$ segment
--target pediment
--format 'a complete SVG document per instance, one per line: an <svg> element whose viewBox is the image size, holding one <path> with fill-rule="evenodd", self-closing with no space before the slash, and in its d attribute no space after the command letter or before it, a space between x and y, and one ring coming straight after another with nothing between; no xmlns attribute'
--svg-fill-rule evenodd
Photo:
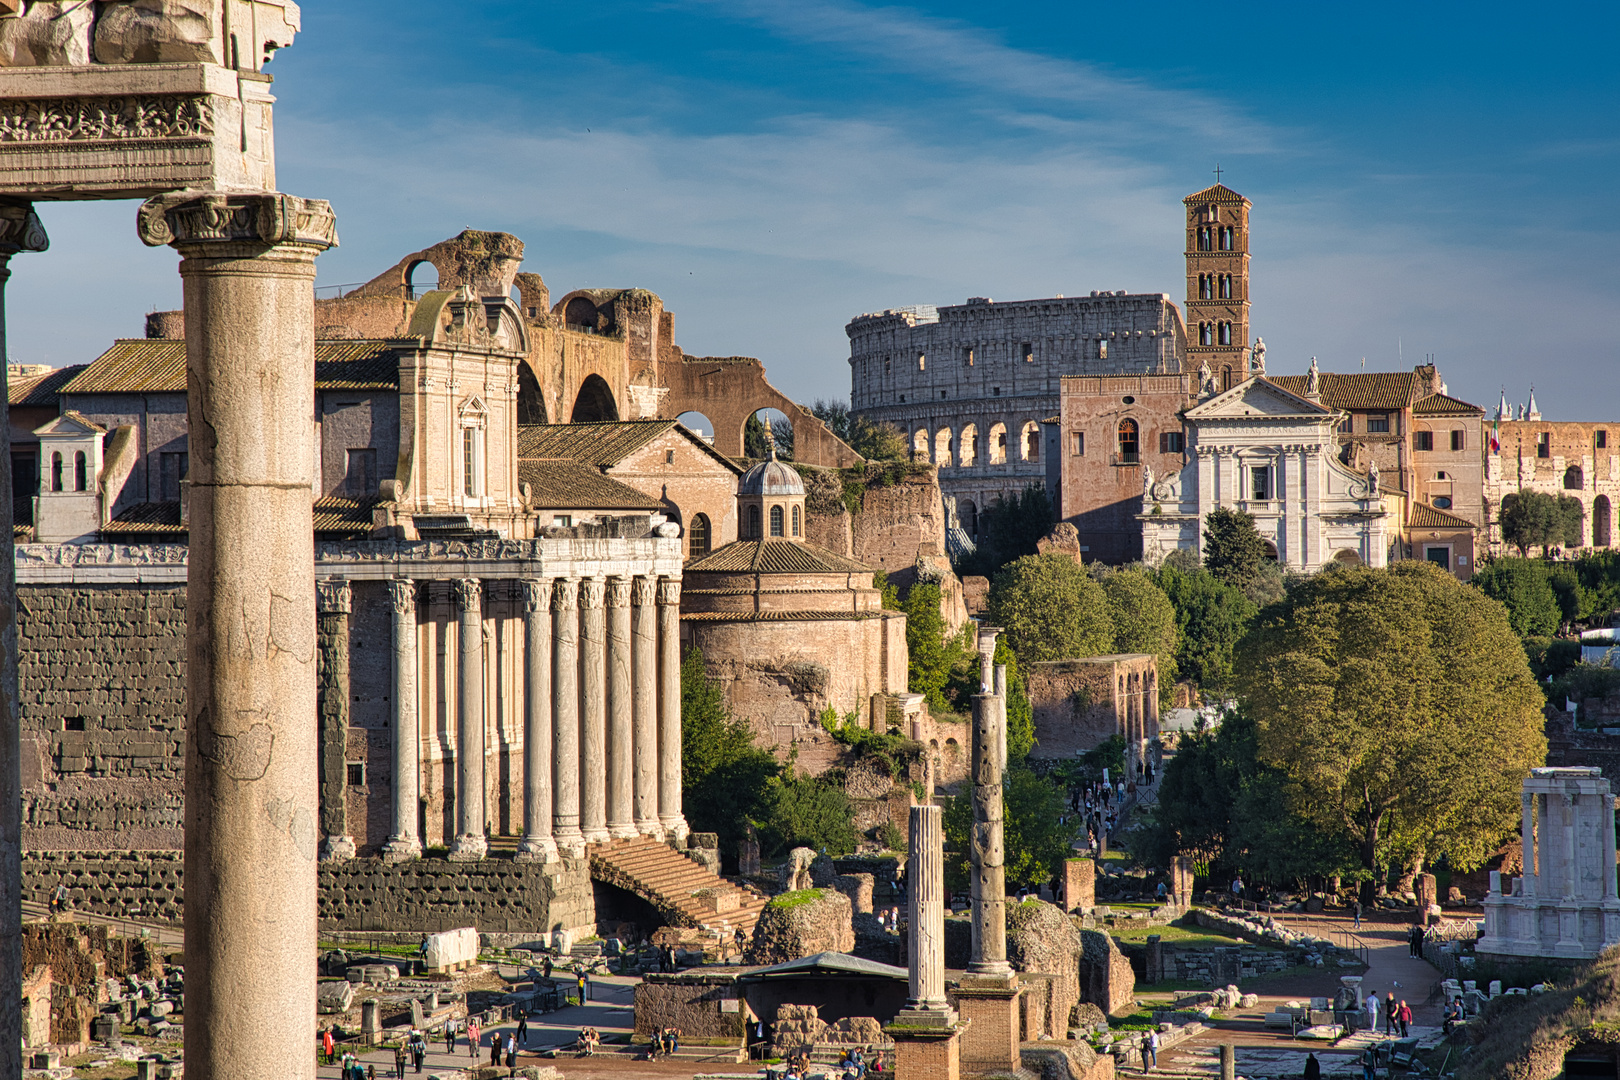
<svg viewBox="0 0 1620 1080"><path fill-rule="evenodd" d="M1291 392L1261 376L1255 376L1187 410L1186 417L1190 420L1238 420L1264 418L1289 419L1321 419L1334 415L1334 411L1317 402Z"/></svg>
<svg viewBox="0 0 1620 1080"><path fill-rule="evenodd" d="M76 412L70 410L34 430L33 434L43 437L68 438L79 438L105 434L107 429Z"/></svg>

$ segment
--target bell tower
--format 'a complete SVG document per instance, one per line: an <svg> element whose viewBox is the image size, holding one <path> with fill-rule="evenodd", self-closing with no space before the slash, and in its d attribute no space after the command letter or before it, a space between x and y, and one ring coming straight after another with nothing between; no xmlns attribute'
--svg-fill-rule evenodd
<svg viewBox="0 0 1620 1080"><path fill-rule="evenodd" d="M1225 389L1247 377L1249 337L1249 215L1252 205L1245 197L1218 183L1185 198L1187 291L1186 316L1188 337L1187 368L1196 371L1206 360L1218 389Z"/></svg>

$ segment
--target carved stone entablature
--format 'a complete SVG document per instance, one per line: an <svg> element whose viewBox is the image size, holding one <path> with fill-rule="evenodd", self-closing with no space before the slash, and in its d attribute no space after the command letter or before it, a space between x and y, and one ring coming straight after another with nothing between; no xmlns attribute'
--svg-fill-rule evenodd
<svg viewBox="0 0 1620 1080"><path fill-rule="evenodd" d="M337 243L335 216L328 201L279 194L232 194L182 192L149 199L137 214L137 230L143 242L150 246L203 244L211 242L266 244L294 243L324 249Z"/></svg>
<svg viewBox="0 0 1620 1080"><path fill-rule="evenodd" d="M164 96L112 98L66 98L0 101L0 143L44 143L153 140L209 139L214 133L214 108L209 98L201 95L172 95Z"/></svg>

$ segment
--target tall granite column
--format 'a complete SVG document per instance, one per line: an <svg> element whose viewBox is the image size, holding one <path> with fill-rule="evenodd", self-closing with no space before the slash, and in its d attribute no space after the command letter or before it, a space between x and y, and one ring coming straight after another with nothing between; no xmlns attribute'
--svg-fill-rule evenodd
<svg viewBox="0 0 1620 1080"><path fill-rule="evenodd" d="M581 827L587 844L607 842L610 838L607 828L606 659L605 580L597 577L582 580L580 597Z"/></svg>
<svg viewBox="0 0 1620 1080"><path fill-rule="evenodd" d="M0 982L0 1076L21 1076L22 1066L20 1048L22 1035L21 880L22 793L16 613L15 551L9 543L0 550L0 868ZM6 357L4 287L10 276L9 261L16 253L45 251L49 240L30 202L0 201L0 358ZM14 493L11 469L0 469L0 524L11 535ZM0 461L10 461L10 424L0 424ZM0 388L6 388L5 375L0 370Z"/></svg>
<svg viewBox="0 0 1620 1080"><path fill-rule="evenodd" d="M679 619L680 579L664 577L659 579L657 591L659 652L658 693L659 723L658 794L659 818L666 835L683 844L689 829L682 812L682 758Z"/></svg>
<svg viewBox="0 0 1620 1080"><path fill-rule="evenodd" d="M278 194L178 194L148 200L137 214L138 231L147 245L172 244L182 256L190 457L185 796L185 1069L196 1080L275 1076L311 1080L315 1070L308 1043L315 1024L318 798L314 552L312 533L314 362L313 258L337 241L330 204Z"/></svg>
<svg viewBox="0 0 1620 1080"><path fill-rule="evenodd" d="M969 1072L1010 1071L1019 1066L1018 981L1007 960L1005 929L1004 823L1001 754L1004 743L1004 714L995 695L983 694L973 697L972 770L974 821L971 842L972 949L970 963L957 991L958 1008L969 1025L963 1036L961 1060Z"/></svg>
<svg viewBox="0 0 1620 1080"><path fill-rule="evenodd" d="M418 817L421 783L417 673L418 628L416 618L417 583L410 579L393 579L389 583L392 616L393 690L392 740L393 756L393 821L391 835L384 847L384 862L399 862L421 857L422 846L418 830Z"/></svg>
<svg viewBox="0 0 1620 1080"><path fill-rule="evenodd" d="M887 1028L896 1045L896 1072L901 1076L937 1077L941 1080L952 1080L960 1074L960 1029L955 1011L948 1006L944 982L943 835L942 808L932 805L911 807L909 825L909 855L906 874L909 892L909 1000Z"/></svg>
<svg viewBox="0 0 1620 1080"><path fill-rule="evenodd" d="M631 578L616 576L607 580L608 652L607 825L610 836L615 839L630 839L638 835L633 819L633 783L634 733L632 711L632 655Z"/></svg>
<svg viewBox="0 0 1620 1080"><path fill-rule="evenodd" d="M468 578L455 581L455 598L459 616L458 637L459 651L457 668L458 688L456 767L456 833L447 858L456 861L476 861L487 855L485 774L486 736L484 690L482 584L481 580Z"/></svg>
<svg viewBox="0 0 1620 1080"><path fill-rule="evenodd" d="M561 854L575 858L584 856L585 843L581 828L580 794L579 631L578 599L580 583L576 578L556 579L553 595L553 667L552 690L553 716L553 817L554 837Z"/></svg>
<svg viewBox="0 0 1620 1080"><path fill-rule="evenodd" d="M524 836L518 846L516 857L521 860L555 861L559 851L552 835L553 819L552 760L553 756L552 635L552 581L531 579L522 581L524 600L525 693L524 732Z"/></svg>
<svg viewBox="0 0 1620 1080"><path fill-rule="evenodd" d="M633 816L637 831L642 835L663 838L663 828L659 820L658 786L659 764L657 696L658 654L657 649L656 578L638 575L632 585L632 703L634 738L633 784L634 788Z"/></svg>
<svg viewBox="0 0 1620 1080"><path fill-rule="evenodd" d="M347 749L350 691L348 644L351 591L347 580L331 579L317 582L317 622L320 807L322 836L320 861L338 861L353 858L357 851L347 823Z"/></svg>

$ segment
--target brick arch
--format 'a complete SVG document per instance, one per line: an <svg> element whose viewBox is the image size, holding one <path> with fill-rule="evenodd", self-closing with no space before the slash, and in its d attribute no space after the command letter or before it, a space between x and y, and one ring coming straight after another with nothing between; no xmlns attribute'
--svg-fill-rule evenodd
<svg viewBox="0 0 1620 1080"><path fill-rule="evenodd" d="M617 421L621 418L618 404L611 387L600 375L592 374L584 378L574 400L569 423L583 423L607 421Z"/></svg>
<svg viewBox="0 0 1620 1080"><path fill-rule="evenodd" d="M765 379L761 361L745 357L682 357L679 363L664 365L669 391L660 404L660 416L674 417L686 412L701 412L714 423L714 449L731 458L743 457L742 434L748 417L759 410L772 407L785 415L794 428L794 457L797 462L828 468L842 468L856 464L862 459L810 412L781 393Z"/></svg>

